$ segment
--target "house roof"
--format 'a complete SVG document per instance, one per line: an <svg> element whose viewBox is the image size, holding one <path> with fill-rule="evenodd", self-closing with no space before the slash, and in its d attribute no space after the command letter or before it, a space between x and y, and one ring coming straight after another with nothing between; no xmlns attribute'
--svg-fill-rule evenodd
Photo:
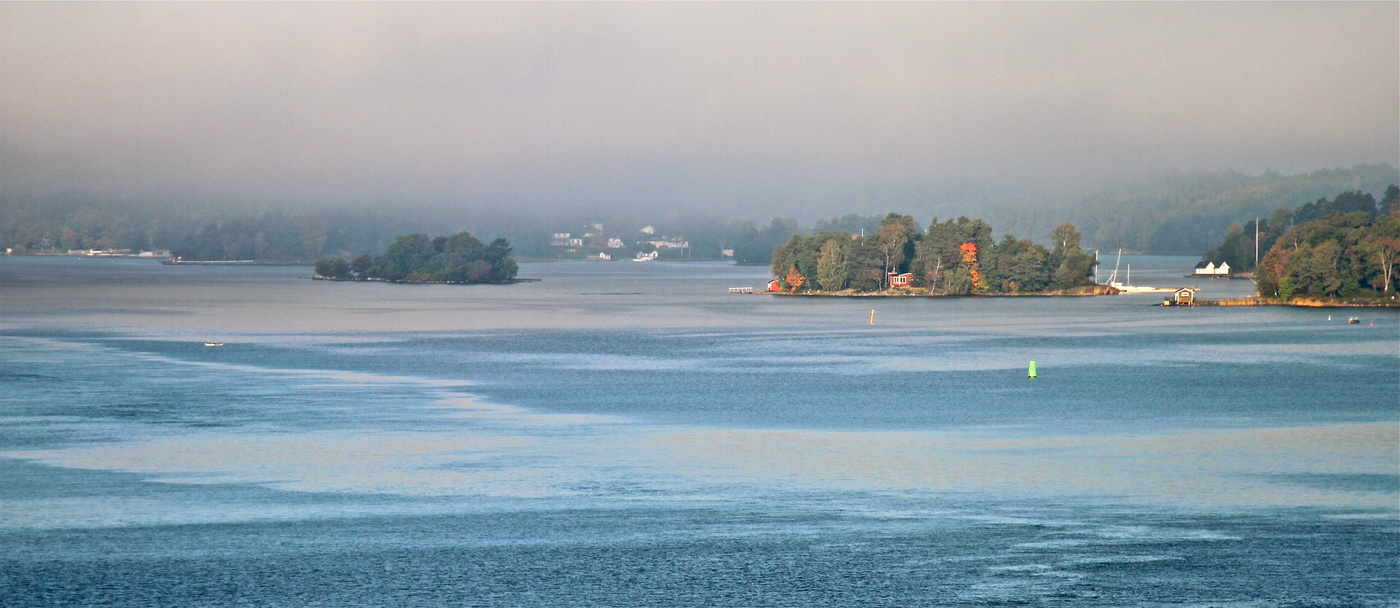
<svg viewBox="0 0 1400 608"><path fill-rule="evenodd" d="M1208 266L1212 265L1212 263L1207 261L1202 261L1195 265L1195 268L1199 269L1201 268L1205 268Z"/></svg>

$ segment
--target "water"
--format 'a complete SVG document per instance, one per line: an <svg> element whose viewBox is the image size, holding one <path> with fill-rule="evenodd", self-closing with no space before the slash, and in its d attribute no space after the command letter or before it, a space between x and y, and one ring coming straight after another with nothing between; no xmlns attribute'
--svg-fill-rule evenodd
<svg viewBox="0 0 1400 608"><path fill-rule="evenodd" d="M765 283L765 270L713 264L524 264L521 273L544 281L510 286L420 286L315 282L296 267L164 267L146 261L0 257L0 605L595 606L1395 606L1400 595L1400 320L1395 311L1153 307L1161 293L1091 298L819 299L727 294L727 288ZM1137 285L1192 286L1190 258L1127 256ZM1244 281L1199 281L1206 299L1246 295ZM1033 358L1040 378L1024 377Z"/></svg>

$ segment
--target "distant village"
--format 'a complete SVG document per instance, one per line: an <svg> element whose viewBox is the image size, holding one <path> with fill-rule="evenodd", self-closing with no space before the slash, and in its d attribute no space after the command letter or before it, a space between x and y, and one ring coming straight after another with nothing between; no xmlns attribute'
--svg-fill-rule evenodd
<svg viewBox="0 0 1400 608"><path fill-rule="evenodd" d="M566 259L593 261L612 261L627 260L640 262L658 260L677 260L692 259L691 243L682 236L659 234L654 226L647 225L632 233L621 234L608 232L602 223L593 223L586 226L578 232L554 232L549 242L550 251L555 259ZM728 259L734 257L733 249L724 249L720 251L722 258ZM711 258L713 253L701 257Z"/></svg>

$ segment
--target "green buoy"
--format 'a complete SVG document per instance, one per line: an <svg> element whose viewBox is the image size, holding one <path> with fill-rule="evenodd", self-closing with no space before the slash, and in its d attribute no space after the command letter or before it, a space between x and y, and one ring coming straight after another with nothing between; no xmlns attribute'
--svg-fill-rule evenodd
<svg viewBox="0 0 1400 608"><path fill-rule="evenodd" d="M1036 378L1037 376L1036 364L1034 360L1031 360L1029 364L1028 375L1029 378Z"/></svg>

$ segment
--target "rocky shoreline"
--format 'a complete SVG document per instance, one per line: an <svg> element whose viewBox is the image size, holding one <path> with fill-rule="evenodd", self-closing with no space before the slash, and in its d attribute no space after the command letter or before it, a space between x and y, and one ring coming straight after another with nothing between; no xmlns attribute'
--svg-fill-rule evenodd
<svg viewBox="0 0 1400 608"><path fill-rule="evenodd" d="M1107 295L1118 295L1121 291L1109 285L1094 285L1062 290L1020 293L976 293L955 295L932 293L925 290L899 288L875 292L863 292L852 290L845 290L837 292L811 291L794 292L782 291L756 291L751 293L771 295L805 297L893 297L897 298L910 297L948 297L952 298L975 297L1075 297Z"/></svg>

